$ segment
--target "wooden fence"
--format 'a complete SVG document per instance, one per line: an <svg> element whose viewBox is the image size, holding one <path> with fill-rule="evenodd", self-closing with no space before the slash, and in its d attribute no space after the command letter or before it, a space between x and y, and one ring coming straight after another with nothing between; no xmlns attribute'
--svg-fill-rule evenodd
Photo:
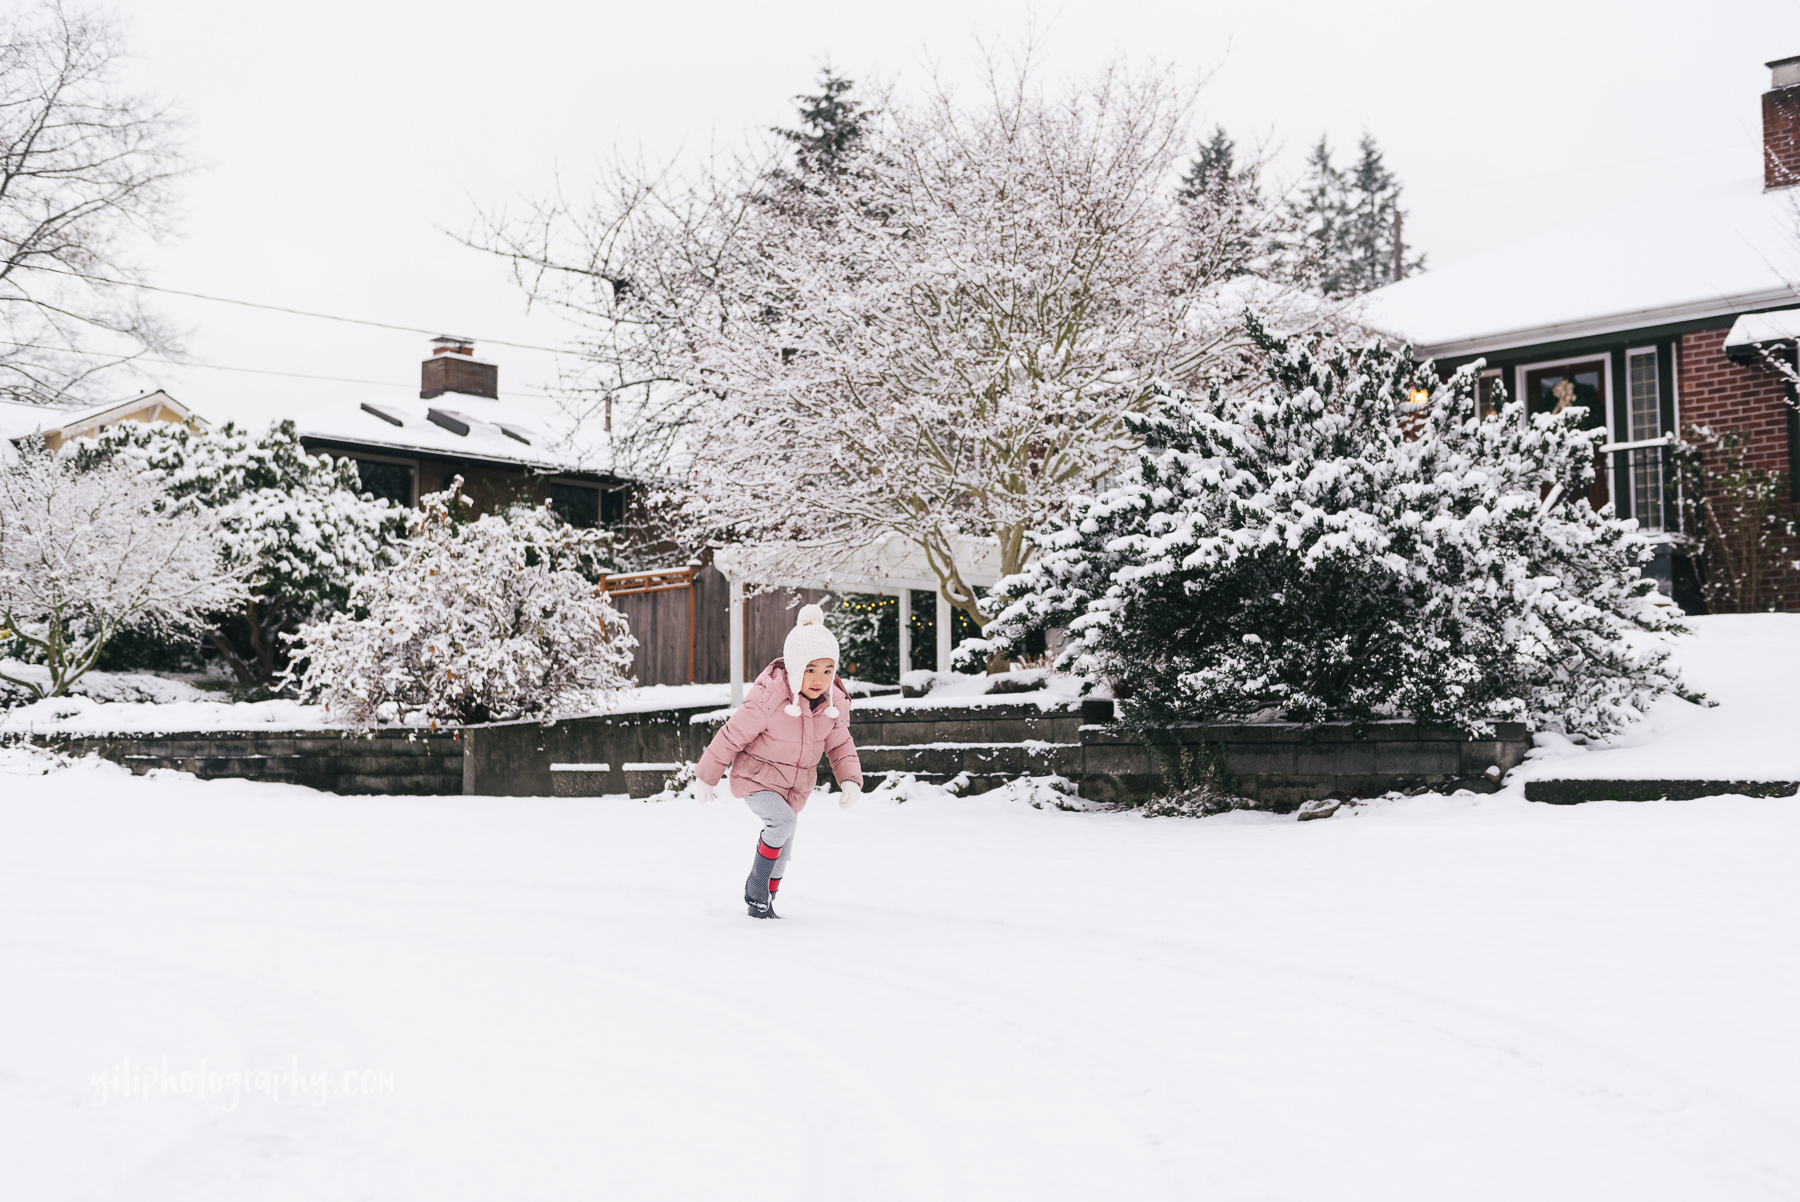
<svg viewBox="0 0 1800 1202"><path fill-rule="evenodd" d="M690 565L676 569L610 575L603 585L615 608L625 615L637 643L632 670L640 685L669 685L693 683L724 683L730 679L729 646L729 583L712 565ZM816 589L793 593L778 591L745 598L745 679L750 680L782 653L782 646L800 605L820 601L825 595Z"/></svg>
<svg viewBox="0 0 1800 1202"><path fill-rule="evenodd" d="M614 607L627 618L630 631L638 640L631 671L641 685L693 683L696 679L696 645L698 634L697 591L694 586L696 567L690 566L679 569L609 575L602 585Z"/></svg>

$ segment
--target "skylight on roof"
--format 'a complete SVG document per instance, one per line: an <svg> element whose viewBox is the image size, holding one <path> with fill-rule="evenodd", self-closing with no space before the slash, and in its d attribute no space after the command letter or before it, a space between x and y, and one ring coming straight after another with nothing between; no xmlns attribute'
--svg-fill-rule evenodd
<svg viewBox="0 0 1800 1202"><path fill-rule="evenodd" d="M433 407L428 409L428 420L460 436L467 436L471 428L470 422L461 415L454 412Z"/></svg>
<svg viewBox="0 0 1800 1202"><path fill-rule="evenodd" d="M397 427L404 426L403 416L398 411L386 406L365 402L361 404L361 409Z"/></svg>
<svg viewBox="0 0 1800 1202"><path fill-rule="evenodd" d="M526 445L531 445L530 432L526 428L503 422L497 422L493 424L506 436Z"/></svg>

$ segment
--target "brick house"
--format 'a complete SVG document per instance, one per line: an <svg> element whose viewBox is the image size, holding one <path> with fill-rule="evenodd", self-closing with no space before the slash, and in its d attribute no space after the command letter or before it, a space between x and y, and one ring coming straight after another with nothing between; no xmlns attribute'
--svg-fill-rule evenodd
<svg viewBox="0 0 1800 1202"><path fill-rule="evenodd" d="M458 474L477 511L516 500L549 501L572 525L616 527L624 523L632 481L587 457L575 455L535 411L499 398L498 365L475 358L472 341L447 335L433 340L433 353L422 362L419 400L344 401L309 411L296 419L305 450L355 460L366 490L402 505L413 506L420 495L440 491Z"/></svg>
<svg viewBox="0 0 1800 1202"><path fill-rule="evenodd" d="M1745 467L1786 474L1785 506L1792 517L1800 492L1800 414L1790 376L1800 329L1800 186L1800 56L1771 62L1772 88L1762 96L1764 164L1760 178L1714 184L1686 194L1650 197L1380 289L1367 297L1363 318L1374 329L1411 342L1417 354L1448 370L1483 359L1485 379L1501 383L1510 397L1524 397L1533 412L1579 404L1607 435L1589 500L1612 504L1658 538L1658 555L1646 570L1687 609L1701 606L1669 437L1700 427L1741 432ZM1785 611L1800 610L1800 555L1770 553L1763 564L1769 601Z"/></svg>

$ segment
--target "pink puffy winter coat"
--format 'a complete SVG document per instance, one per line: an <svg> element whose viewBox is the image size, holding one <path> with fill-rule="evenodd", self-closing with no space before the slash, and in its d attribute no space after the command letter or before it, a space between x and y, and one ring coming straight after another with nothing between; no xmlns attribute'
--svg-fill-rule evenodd
<svg viewBox="0 0 1800 1202"><path fill-rule="evenodd" d="M729 766L734 796L742 798L764 789L781 794L796 813L803 808L817 780L817 765L828 754L836 781L862 783L861 766L849 730L850 696L841 682L834 677L830 691L815 702L801 696L799 717L785 712L794 699L783 659L777 659L758 676L742 706L714 737L696 767L699 780L715 786ZM829 705L837 707L838 717L829 717L826 712Z"/></svg>

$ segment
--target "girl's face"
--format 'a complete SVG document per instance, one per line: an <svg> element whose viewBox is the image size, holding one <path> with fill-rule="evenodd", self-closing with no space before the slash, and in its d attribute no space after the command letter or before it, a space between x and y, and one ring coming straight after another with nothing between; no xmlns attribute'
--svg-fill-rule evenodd
<svg viewBox="0 0 1800 1202"><path fill-rule="evenodd" d="M821 658L813 660L806 667L801 684L801 693L810 699L815 699L825 694L831 684L835 669L834 660Z"/></svg>

